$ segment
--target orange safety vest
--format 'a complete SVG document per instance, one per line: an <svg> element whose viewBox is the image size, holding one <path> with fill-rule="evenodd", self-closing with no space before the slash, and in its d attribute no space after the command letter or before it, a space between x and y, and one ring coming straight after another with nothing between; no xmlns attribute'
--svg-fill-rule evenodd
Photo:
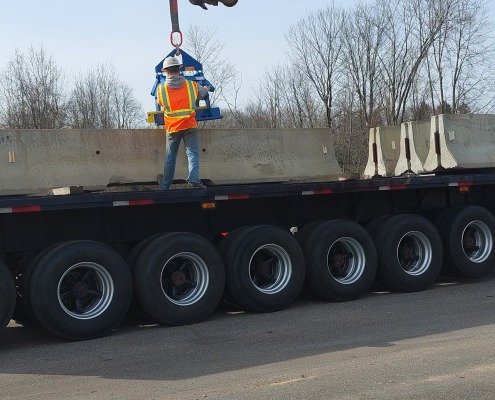
<svg viewBox="0 0 495 400"><path fill-rule="evenodd" d="M184 84L179 88L171 88L165 83L158 87L157 97L158 103L164 110L164 119L166 131L170 133L197 127L195 107L198 96L198 89L196 83L186 79Z"/></svg>

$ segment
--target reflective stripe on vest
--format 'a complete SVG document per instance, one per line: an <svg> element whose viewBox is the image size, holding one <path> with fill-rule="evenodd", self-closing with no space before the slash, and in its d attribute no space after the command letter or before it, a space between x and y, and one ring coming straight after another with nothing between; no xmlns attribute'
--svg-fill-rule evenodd
<svg viewBox="0 0 495 400"><path fill-rule="evenodd" d="M158 89L158 98L159 102L163 107L165 116L173 118L187 118L191 116L191 114L195 112L194 108L196 104L197 96L197 89L192 81L185 80L189 103L188 108L178 109L174 110L171 105L169 87L165 84L160 85ZM183 88L178 89L171 89L174 90L183 90Z"/></svg>
<svg viewBox="0 0 495 400"><path fill-rule="evenodd" d="M195 107L198 95L198 89L196 83L185 79L185 85L183 84L180 88L174 89L169 87L165 84L159 85L157 99L159 104L164 110L164 123L166 132L171 133L183 130L197 127Z"/></svg>

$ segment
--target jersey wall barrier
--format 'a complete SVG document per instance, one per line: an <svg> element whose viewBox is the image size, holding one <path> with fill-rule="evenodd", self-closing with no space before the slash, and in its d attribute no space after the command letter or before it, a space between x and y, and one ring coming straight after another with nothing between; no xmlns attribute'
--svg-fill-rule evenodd
<svg viewBox="0 0 495 400"><path fill-rule="evenodd" d="M86 189L102 189L110 184L157 183L157 176L162 173L165 155L165 132L155 129L136 130L0 130L0 194L38 193L43 190L68 186L82 186ZM336 159L330 129L308 129L274 130L254 129L250 130L199 130L201 177L220 184L231 183L272 182L308 179L325 179L342 173ZM187 163L182 143L177 162L176 179L187 178Z"/></svg>
<svg viewBox="0 0 495 400"><path fill-rule="evenodd" d="M426 171L434 171L445 168L446 169L491 168L495 167L495 115L483 114L475 114L449 115L445 114L432 117L430 137L430 146L429 153L424 166Z"/></svg>
<svg viewBox="0 0 495 400"><path fill-rule="evenodd" d="M400 153L395 170L395 175L399 176L405 173L412 173L416 174L425 172L424 165L429 152L430 144L430 139L431 123L429 119L424 121L411 121L401 124Z"/></svg>
<svg viewBox="0 0 495 400"><path fill-rule="evenodd" d="M371 128L369 134L369 148L368 161L363 174L363 178L370 178L376 176L394 176L396 164L399 157L401 132L399 126L388 126L386 127L381 127Z"/></svg>

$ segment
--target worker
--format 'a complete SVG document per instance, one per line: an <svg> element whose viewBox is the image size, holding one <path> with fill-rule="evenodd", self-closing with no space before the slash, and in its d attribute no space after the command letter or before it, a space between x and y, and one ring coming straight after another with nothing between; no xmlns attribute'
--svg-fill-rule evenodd
<svg viewBox="0 0 495 400"><path fill-rule="evenodd" d="M232 7L236 5L238 1L239 0L189 0L191 4L200 6L201 7L206 10L207 8L205 4L205 3L211 5L217 6L219 1L223 4L228 7Z"/></svg>
<svg viewBox="0 0 495 400"><path fill-rule="evenodd" d="M177 154L181 140L184 141L188 163L189 174L187 180L188 188L205 188L199 177L199 152L197 123L195 117L195 108L197 99L203 99L207 96L210 89L208 86L202 86L180 75L180 69L182 65L177 58L170 56L163 61L162 70L166 77L166 81L157 88L157 101L164 111L164 118L166 134L166 156L162 186L163 191L169 189L174 177Z"/></svg>

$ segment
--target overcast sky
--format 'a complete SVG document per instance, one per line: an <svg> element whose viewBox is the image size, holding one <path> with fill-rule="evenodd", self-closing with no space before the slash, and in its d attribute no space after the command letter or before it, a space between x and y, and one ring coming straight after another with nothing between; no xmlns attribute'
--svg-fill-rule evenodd
<svg viewBox="0 0 495 400"><path fill-rule="evenodd" d="M76 79L78 74L84 74L99 64L113 64L120 79L132 87L136 96L146 111L154 110L154 98L149 94L154 82L154 66L172 49L169 38L171 29L169 2L165 0L92 0L78 1L56 0L41 1L37 0L2 0L0 19L0 68L4 68L6 59L17 49L26 52L32 44L36 49L42 45L49 55L53 55L58 66ZM248 97L257 87L266 67L276 65L278 61L283 61L287 46L284 36L290 26L306 15L308 11L323 8L331 2L327 0L242 0L233 8L211 6L208 11L191 5L188 0L178 0L180 25L183 32L192 25L204 26L216 31L219 40L226 45L221 56L234 64L242 74L243 83L241 95ZM344 7L352 7L358 0L334 1ZM489 1L493 14L494 1ZM204 74L208 79L208 70ZM188 41L185 35L184 44Z"/></svg>

